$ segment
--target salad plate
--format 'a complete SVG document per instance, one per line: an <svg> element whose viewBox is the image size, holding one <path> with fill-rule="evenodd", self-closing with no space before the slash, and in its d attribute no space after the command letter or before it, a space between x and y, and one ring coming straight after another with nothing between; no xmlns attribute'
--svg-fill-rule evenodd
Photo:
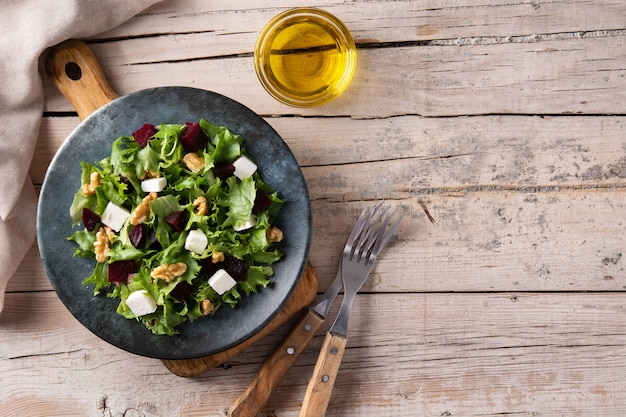
<svg viewBox="0 0 626 417"><path fill-rule="evenodd" d="M277 315L295 289L306 265L311 235L311 210L307 187L298 163L285 142L265 120L240 103L214 92L186 87L161 87L136 92L113 100L85 118L63 143L49 166L40 194L37 222L38 243L43 263L51 283L59 298L79 322L100 338L122 349L139 355L170 360L198 358L226 350L243 342L257 333ZM181 123L200 120L202 118L228 129L243 137L243 146L256 163L262 179L285 201L274 223L284 232L285 238L279 245L284 257L273 265L273 285L242 299L235 309L224 305L213 315L184 323L178 328L179 334L171 336L153 334L139 321L126 319L116 313L118 300L102 295L93 297L93 288L81 284L94 268L94 261L74 256L75 244L67 239L76 229L69 212L75 192L81 185L81 162L95 163L110 155L112 142L120 136L128 135L144 124Z"/></svg>

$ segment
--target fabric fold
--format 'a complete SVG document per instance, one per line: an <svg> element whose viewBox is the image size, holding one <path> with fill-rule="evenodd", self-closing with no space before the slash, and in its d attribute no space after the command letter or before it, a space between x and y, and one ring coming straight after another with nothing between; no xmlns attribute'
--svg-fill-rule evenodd
<svg viewBox="0 0 626 417"><path fill-rule="evenodd" d="M38 71L40 58L46 49L68 39L89 37L113 28L158 1L154 0L64 0L52 1L30 0L6 0L2 2L3 22L0 29L0 112L0 313L4 304L4 294L8 280L12 277L24 256L35 240L36 229L36 195L28 173L36 143L44 106L44 95L42 79Z"/></svg>

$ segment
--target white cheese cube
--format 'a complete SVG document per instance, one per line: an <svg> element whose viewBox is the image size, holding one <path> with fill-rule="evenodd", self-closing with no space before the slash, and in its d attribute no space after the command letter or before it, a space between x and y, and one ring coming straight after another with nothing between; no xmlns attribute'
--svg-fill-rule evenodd
<svg viewBox="0 0 626 417"><path fill-rule="evenodd" d="M257 169L257 165L248 158L242 155L232 163L235 168L234 175L242 180L251 176L255 173Z"/></svg>
<svg viewBox="0 0 626 417"><path fill-rule="evenodd" d="M222 295L236 285L236 282L225 270L221 269L215 272L208 282L211 287L220 295Z"/></svg>
<svg viewBox="0 0 626 417"><path fill-rule="evenodd" d="M252 214L248 217L248 219L242 222L239 222L234 225L233 224L233 229L237 232L244 231L253 227L256 225L256 218L257 217Z"/></svg>
<svg viewBox="0 0 626 417"><path fill-rule="evenodd" d="M167 184L167 179L164 177L160 177L156 178L152 178L142 181L141 184L142 191L148 193L153 192L157 192L157 193L162 191L166 188Z"/></svg>
<svg viewBox="0 0 626 417"><path fill-rule="evenodd" d="M208 239L205 233L199 229L195 229L190 231L186 238L185 243L185 249L196 254L201 255L204 251L208 244Z"/></svg>
<svg viewBox="0 0 626 417"><path fill-rule="evenodd" d="M127 219L130 215L129 211L109 201L101 217L102 223L117 232L122 228Z"/></svg>
<svg viewBox="0 0 626 417"><path fill-rule="evenodd" d="M136 316L141 316L155 312L157 308L157 306L154 300L148 293L146 290L139 290L131 293L128 297L126 301L127 305Z"/></svg>

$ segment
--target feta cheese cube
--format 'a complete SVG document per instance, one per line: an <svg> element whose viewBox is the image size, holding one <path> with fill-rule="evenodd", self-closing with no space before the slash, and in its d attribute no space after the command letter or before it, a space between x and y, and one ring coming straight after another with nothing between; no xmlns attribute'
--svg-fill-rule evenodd
<svg viewBox="0 0 626 417"><path fill-rule="evenodd" d="M225 270L221 269L215 272L208 282L211 287L220 295L222 295L236 285L236 282Z"/></svg>
<svg viewBox="0 0 626 417"><path fill-rule="evenodd" d="M155 312L157 308L156 302L154 300L148 293L146 290L139 290L133 292L127 297L126 304L136 316L141 316Z"/></svg>
<svg viewBox="0 0 626 417"><path fill-rule="evenodd" d="M251 176L255 173L257 169L257 165L248 158L242 155L231 164L235 167L234 174L235 176L242 180Z"/></svg>
<svg viewBox="0 0 626 417"><path fill-rule="evenodd" d="M204 251L208 244L208 239L205 233L199 229L195 229L190 231L186 238L185 243L185 249L196 254L201 255Z"/></svg>
<svg viewBox="0 0 626 417"><path fill-rule="evenodd" d="M164 177L160 177L156 178L152 178L141 181L141 185L142 191L148 193L153 192L157 192L157 193L162 191L166 188L167 184L167 179Z"/></svg>
<svg viewBox="0 0 626 417"><path fill-rule="evenodd" d="M239 222L233 225L233 229L237 232L248 230L256 225L256 216L252 214L245 221L241 222Z"/></svg>
<svg viewBox="0 0 626 417"><path fill-rule="evenodd" d="M101 217L102 223L117 232L122 228L127 219L130 215L129 211L109 201Z"/></svg>

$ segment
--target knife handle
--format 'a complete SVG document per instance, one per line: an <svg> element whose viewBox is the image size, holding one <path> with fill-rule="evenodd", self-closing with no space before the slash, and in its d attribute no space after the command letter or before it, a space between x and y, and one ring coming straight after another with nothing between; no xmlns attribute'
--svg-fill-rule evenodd
<svg viewBox="0 0 626 417"><path fill-rule="evenodd" d="M300 417L323 417L326 413L336 378L347 342L347 337L342 335L327 332L325 339L321 348L320 354L306 391L300 415Z"/></svg>
<svg viewBox="0 0 626 417"><path fill-rule="evenodd" d="M254 379L243 394L236 400L229 410L228 416L235 417L250 417L255 416L264 408L273 390L293 363L320 328L324 322L324 318L309 308L286 337L259 370Z"/></svg>

